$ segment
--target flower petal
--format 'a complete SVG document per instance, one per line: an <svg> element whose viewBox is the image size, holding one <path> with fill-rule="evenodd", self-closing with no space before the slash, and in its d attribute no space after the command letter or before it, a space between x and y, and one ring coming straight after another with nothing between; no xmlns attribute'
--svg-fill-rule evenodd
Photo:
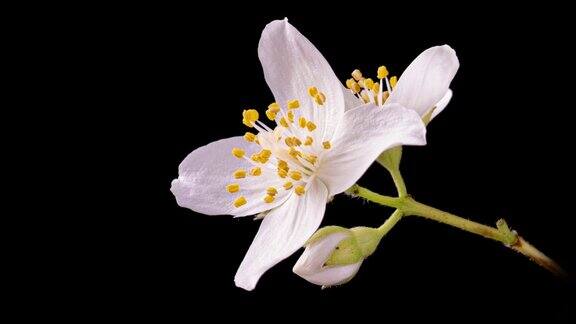
<svg viewBox="0 0 576 324"><path fill-rule="evenodd" d="M318 285L327 286L331 286L343 284L347 282L355 276L359 269L363 261L359 261L359 262L352 264L342 266L328 267L318 272L312 274L300 275L301 277L314 284Z"/></svg>
<svg viewBox="0 0 576 324"><path fill-rule="evenodd" d="M349 236L349 234L345 232L337 232L327 236L312 244L309 244L305 249L303 253L296 263L293 268L293 272L302 277L316 273L322 270L323 265L334 251L336 247L341 241Z"/></svg>
<svg viewBox="0 0 576 324"><path fill-rule="evenodd" d="M345 104L345 111L352 109L365 104L362 100L355 96L350 90L345 87L343 87L343 92Z"/></svg>
<svg viewBox="0 0 576 324"><path fill-rule="evenodd" d="M413 111L405 108L398 104L387 104L382 107L378 107L373 104L367 104L348 111L344 115L343 120L335 135L332 148L321 157L320 166L317 176L325 183L328 188L330 195L335 195L347 189L357 181L378 156L382 152L390 148L401 145L424 145L426 141L425 135L426 129L419 115Z"/></svg>
<svg viewBox="0 0 576 324"><path fill-rule="evenodd" d="M386 103L399 103L405 107L417 111L422 116L439 102L446 93L459 67L459 62L455 52L449 45L443 45L430 48L421 53L407 68L403 73Z"/></svg>
<svg viewBox="0 0 576 324"><path fill-rule="evenodd" d="M247 290L253 290L261 275L277 263L288 257L305 244L308 239L316 230L319 226L323 217L328 196L326 186L317 180L312 180L309 184L306 194L302 196L294 194L282 205L271 211L265 216L259 229L235 276L235 282L237 286Z"/></svg>
<svg viewBox="0 0 576 324"><path fill-rule="evenodd" d="M448 89L446 93L438 103L436 104L435 108L432 113L431 119L433 119L441 112L442 112L451 100L453 94L452 90Z"/></svg>
<svg viewBox="0 0 576 324"><path fill-rule="evenodd" d="M300 110L308 120L313 120L318 127L317 132L324 134L324 138L331 138L344 112L343 86L334 73L327 61L309 40L305 37L285 19L273 21L266 26L261 37L258 50L261 63L263 67L265 78L277 102L284 108L288 100L296 99L300 100ZM308 88L314 86L326 95L326 102L323 108L314 109L313 103L308 93Z"/></svg>
<svg viewBox="0 0 576 324"><path fill-rule="evenodd" d="M248 156L258 151L260 147L243 139L243 137L233 137L213 142L195 150L187 156L179 166L179 177L172 181L171 190L180 206L188 208L194 211L208 215L218 215L229 214L237 216L243 216L255 214L276 207L285 201L289 196L286 191L280 189L273 203L264 203L263 198L266 193L266 188L270 186L280 187L282 183L272 170L261 167L263 173L257 177L247 176L242 179L234 179L232 175L236 169L242 168L248 171L253 165L246 160L235 158L231 153L233 147L243 148ZM240 191L234 194L227 192L226 185L237 182L240 186ZM246 198L247 203L239 208L233 207L233 201L241 195Z"/></svg>

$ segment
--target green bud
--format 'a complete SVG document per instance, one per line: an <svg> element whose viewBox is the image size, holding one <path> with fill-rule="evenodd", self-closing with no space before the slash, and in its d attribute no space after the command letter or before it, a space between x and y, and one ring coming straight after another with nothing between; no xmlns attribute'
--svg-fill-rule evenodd
<svg viewBox="0 0 576 324"><path fill-rule="evenodd" d="M391 172L399 169L399 167L402 155L402 146L398 146L384 151L377 159L378 164L379 163Z"/></svg>

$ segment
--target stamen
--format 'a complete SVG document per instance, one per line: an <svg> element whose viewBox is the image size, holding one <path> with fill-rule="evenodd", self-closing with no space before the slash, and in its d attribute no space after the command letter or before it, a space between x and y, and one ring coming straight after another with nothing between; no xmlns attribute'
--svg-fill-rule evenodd
<svg viewBox="0 0 576 324"><path fill-rule="evenodd" d="M300 107L299 101L297 100L291 100L287 102L288 109L296 109Z"/></svg>
<svg viewBox="0 0 576 324"><path fill-rule="evenodd" d="M365 90L363 90L361 94L361 96L362 100L366 103L370 102L370 99Z"/></svg>
<svg viewBox="0 0 576 324"><path fill-rule="evenodd" d="M355 94L359 92L360 90L360 86L353 78L346 80L346 86Z"/></svg>
<svg viewBox="0 0 576 324"><path fill-rule="evenodd" d="M237 179L245 178L246 176L246 171L243 169L237 169L233 174L234 178Z"/></svg>
<svg viewBox="0 0 576 324"><path fill-rule="evenodd" d="M394 89L397 83L397 78L396 76L392 76L389 81L390 83L391 88Z"/></svg>
<svg viewBox="0 0 576 324"><path fill-rule="evenodd" d="M305 128L307 123L307 122L306 118L302 116L302 117L299 118L299 125L301 128Z"/></svg>
<svg viewBox="0 0 576 324"><path fill-rule="evenodd" d="M377 81L376 83L374 83L371 89L374 93L379 93L380 87L380 85Z"/></svg>
<svg viewBox="0 0 576 324"><path fill-rule="evenodd" d="M284 169L279 168L277 171L279 176L282 178L286 178L286 177L288 173L288 171Z"/></svg>
<svg viewBox="0 0 576 324"><path fill-rule="evenodd" d="M292 179L297 181L301 180L302 176L302 174L298 171L291 171L289 175Z"/></svg>
<svg viewBox="0 0 576 324"><path fill-rule="evenodd" d="M242 149L238 148L233 148L232 151L232 155L236 157L236 158L240 158L244 157L245 153L246 152Z"/></svg>
<svg viewBox="0 0 576 324"><path fill-rule="evenodd" d="M255 167L250 170L250 175L253 176L257 176L261 175L262 171L260 167Z"/></svg>
<svg viewBox="0 0 576 324"><path fill-rule="evenodd" d="M313 165L317 162L317 156L313 155L308 155L305 157L306 161L307 161Z"/></svg>
<svg viewBox="0 0 576 324"><path fill-rule="evenodd" d="M374 84L373 80L370 78L368 78L363 81L364 87L364 88L368 90L372 88Z"/></svg>
<svg viewBox="0 0 576 324"><path fill-rule="evenodd" d="M235 183L234 183L226 186L226 190L230 193L234 193L239 191L240 187L239 184Z"/></svg>
<svg viewBox="0 0 576 324"><path fill-rule="evenodd" d="M301 185L297 185L299 186L296 186L294 190L296 194L300 196L304 194L305 192L305 187Z"/></svg>
<svg viewBox="0 0 576 324"><path fill-rule="evenodd" d="M233 203L236 208L240 207L245 204L247 203L247 202L244 196L241 196L237 198L234 202L235 203Z"/></svg>
<svg viewBox="0 0 576 324"><path fill-rule="evenodd" d="M250 159L255 162L260 162L260 155L257 153L255 153L251 155Z"/></svg>
<svg viewBox="0 0 576 324"><path fill-rule="evenodd" d="M266 158L266 159L270 158L270 157L272 153L270 150L266 149L262 149L260 153L260 156Z"/></svg>
<svg viewBox="0 0 576 324"><path fill-rule="evenodd" d="M353 78L357 81L360 81L362 78L362 74L360 70L356 69L351 73L353 74L351 74Z"/></svg>
<svg viewBox="0 0 576 324"><path fill-rule="evenodd" d="M290 127L289 126L284 117L283 116L280 120L280 125L286 128Z"/></svg>
<svg viewBox="0 0 576 324"><path fill-rule="evenodd" d="M270 110L267 110L265 113L267 118L272 121L274 121L276 118L277 113Z"/></svg>
<svg viewBox="0 0 576 324"><path fill-rule="evenodd" d="M377 71L377 75L378 79L383 79L387 77L389 73L388 72L387 68L384 66L380 66Z"/></svg>
<svg viewBox="0 0 576 324"><path fill-rule="evenodd" d="M287 115L288 119L289 122L292 123L294 122L294 115L293 111L288 111Z"/></svg>
<svg viewBox="0 0 576 324"><path fill-rule="evenodd" d="M321 92L314 97L316 103L321 106L325 103L326 99L325 95Z"/></svg>
<svg viewBox="0 0 576 324"><path fill-rule="evenodd" d="M256 135L250 132L246 132L244 136L244 139L249 142L254 142L256 138Z"/></svg>
<svg viewBox="0 0 576 324"><path fill-rule="evenodd" d="M254 109L247 109L249 110L244 110L242 116L243 114L243 122L246 126L250 127L254 127L253 124L253 123L259 119L259 112Z"/></svg>
<svg viewBox="0 0 576 324"><path fill-rule="evenodd" d="M305 141L304 144L306 146L310 146L313 142L313 138L309 136L307 136Z"/></svg>
<svg viewBox="0 0 576 324"><path fill-rule="evenodd" d="M318 93L318 91L316 87L309 87L308 89L308 93L311 97L315 97Z"/></svg>
<svg viewBox="0 0 576 324"><path fill-rule="evenodd" d="M330 141L326 141L322 143L322 144L324 148L325 149L329 149L331 148L331 144Z"/></svg>
<svg viewBox="0 0 576 324"><path fill-rule="evenodd" d="M274 196L278 193L276 189L273 187L268 187L267 190L267 194L273 196Z"/></svg>
<svg viewBox="0 0 576 324"><path fill-rule="evenodd" d="M308 121L306 126L308 130L309 131L311 132L317 128L317 127L312 121Z"/></svg>
<svg viewBox="0 0 576 324"><path fill-rule="evenodd" d="M271 195L267 195L264 197L264 201L267 203L272 203L275 199L275 197Z"/></svg>
<svg viewBox="0 0 576 324"><path fill-rule="evenodd" d="M278 113L280 110L280 105L277 103L275 102L273 103L268 106L268 110L274 113Z"/></svg>
<svg viewBox="0 0 576 324"><path fill-rule="evenodd" d="M283 186L285 190L287 190L291 189L293 185L292 182L288 181L289 182L285 182Z"/></svg>

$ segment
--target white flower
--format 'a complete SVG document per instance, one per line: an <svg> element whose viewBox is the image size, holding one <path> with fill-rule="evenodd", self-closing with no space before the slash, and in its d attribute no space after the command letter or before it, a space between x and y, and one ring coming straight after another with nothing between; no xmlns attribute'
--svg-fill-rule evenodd
<svg viewBox="0 0 576 324"><path fill-rule="evenodd" d="M420 54L406 69L398 80L394 76L388 79L388 70L382 65L378 70L378 83L369 78L365 78L359 70L355 70L352 74L353 78L349 79L346 83L349 90L345 92L347 107L355 107L363 103L373 103L381 105L396 103L415 111L422 117L430 120L439 114L446 106L452 98L452 92L449 87L459 67L459 62L455 52L449 45L430 47Z"/></svg>
<svg viewBox="0 0 576 324"><path fill-rule="evenodd" d="M305 250L294 266L293 272L311 283L325 287L344 284L353 278L358 271L364 259L359 248L355 248L351 255L352 262L344 262L347 264L338 265L326 264L337 248L340 243L344 240L352 238L352 233L347 230L343 230L332 233L320 238L307 243Z"/></svg>
<svg viewBox="0 0 576 324"><path fill-rule="evenodd" d="M199 148L188 155L179 167L179 177L173 181L171 189L179 205L207 215L228 214L242 216L264 213L261 226L235 276L235 285L251 291L264 272L299 249L320 225L328 197L342 192L354 184L383 150L400 145L425 145L425 128L418 114L397 104L386 105L383 110L370 103L345 112L345 90L324 58L313 45L285 20L270 22L263 31L258 50L266 80L277 102L269 106L266 116L278 124L273 130L257 120L260 116L256 110L244 110L244 124L255 128L259 133L220 140Z"/></svg>

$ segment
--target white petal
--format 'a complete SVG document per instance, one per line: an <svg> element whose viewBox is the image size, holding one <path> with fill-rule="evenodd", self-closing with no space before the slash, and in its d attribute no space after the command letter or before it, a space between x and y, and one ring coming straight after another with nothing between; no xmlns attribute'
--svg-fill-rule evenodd
<svg viewBox="0 0 576 324"><path fill-rule="evenodd" d="M324 134L324 138L331 138L344 111L343 87L326 60L310 41L285 20L274 20L266 26L261 37L258 50L260 59L263 67L265 78L277 102L284 108L288 100L298 99L301 106L300 110L308 120L312 119L319 128L315 131L320 134ZM307 89L313 85L326 95L326 103L322 109L314 109Z"/></svg>
<svg viewBox="0 0 576 324"><path fill-rule="evenodd" d="M432 113L431 120L435 118L440 112L442 112L451 100L453 94L452 90L448 89L446 93L442 98L436 105L435 108Z"/></svg>
<svg viewBox="0 0 576 324"><path fill-rule="evenodd" d="M401 145L424 145L426 141L425 135L426 129L418 114L397 104L387 104L383 107L378 107L372 104L368 104L353 109L346 112L332 144L332 148L321 159L318 175L328 188L330 195L335 195L347 189L357 181L378 156L382 152L390 148Z"/></svg>
<svg viewBox="0 0 576 324"><path fill-rule="evenodd" d="M345 111L352 109L365 104L362 100L354 95L350 90L345 87L343 87L343 91L345 104Z"/></svg>
<svg viewBox="0 0 576 324"><path fill-rule="evenodd" d="M272 208L284 202L289 194L285 191L280 189L274 202L270 204L264 203L263 199L267 187L272 186L281 187L282 181L276 176L274 171L261 167L263 171L261 176L253 177L248 175L243 179L234 179L232 175L236 169L242 168L248 171L253 166L247 160L234 158L231 153L233 147L243 148L248 156L259 151L260 147L243 139L243 137L233 137L213 142L195 150L187 156L179 166L179 177L172 181L171 190L180 206L188 208L194 211L208 215L218 215L229 214L237 216L253 215ZM228 193L225 186L231 183L239 183L240 191L234 194ZM246 198L247 203L239 208L233 207L233 202L240 194Z"/></svg>
<svg viewBox="0 0 576 324"><path fill-rule="evenodd" d="M307 191L302 197L293 193L284 204L273 210L264 218L258 232L255 237L236 274L235 281L237 286L247 290L253 290L261 275L274 265L291 255L303 245L319 226L323 217L328 196L326 186L317 180L313 180L309 184Z"/></svg>
<svg viewBox="0 0 576 324"><path fill-rule="evenodd" d="M362 261L356 263L342 266L328 267L319 272L311 274L301 275L301 277L314 284L318 285L327 286L331 286L343 284L347 282L355 276L359 269L362 263Z"/></svg>
<svg viewBox="0 0 576 324"><path fill-rule="evenodd" d="M334 251L336 247L341 241L349 236L349 234L342 232L336 232L325 237L314 243L307 246L301 256L293 267L293 272L302 277L321 271L323 266L326 261Z"/></svg>
<svg viewBox="0 0 576 324"><path fill-rule="evenodd" d="M436 105L446 93L459 67L459 62L455 52L452 48L447 45L443 45L430 48L421 53L408 67L403 73L386 103L398 103L407 108L415 110L422 116L430 109Z"/></svg>

